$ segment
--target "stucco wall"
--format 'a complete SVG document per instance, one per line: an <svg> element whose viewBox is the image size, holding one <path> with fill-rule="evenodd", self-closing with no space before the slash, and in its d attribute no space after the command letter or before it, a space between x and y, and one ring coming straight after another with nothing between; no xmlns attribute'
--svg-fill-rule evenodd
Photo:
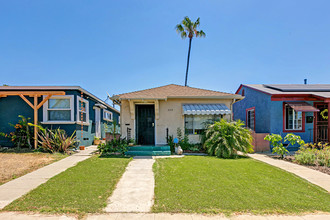
<svg viewBox="0 0 330 220"><path fill-rule="evenodd" d="M239 119L245 122L246 122L246 109L250 108L255 107L255 132L258 133L269 133L271 129L270 126L270 119L271 121L270 112L271 100L271 96L261 92L248 88L243 86L239 93L240 94L242 95L243 89L245 94L244 93L245 98L242 100L235 103L234 102L233 109L233 116L234 120L238 120Z"/></svg>
<svg viewBox="0 0 330 220"><path fill-rule="evenodd" d="M177 132L177 128L181 128L184 133L184 117L182 113L182 104L199 103L210 103L208 104L216 103L224 103L230 109L232 101L231 99L222 100L210 99L169 99L166 101L159 100L159 120L155 119L156 138L155 142L158 145L166 144L166 130L168 127L169 135L176 137ZM131 128L131 138L135 138L135 125L134 120L131 119L130 111L129 102L123 99L121 106L121 130L123 137L127 137L127 128ZM199 135L189 135L190 142L199 142ZM230 115L226 115L227 116L223 117L230 121Z"/></svg>
<svg viewBox="0 0 330 220"><path fill-rule="evenodd" d="M313 123L306 123L305 121L305 132L284 132L283 129L283 101L273 101L271 105L271 133L280 134L283 138L286 134L290 133L294 133L292 134L298 135L306 142L313 142L313 131L314 121L313 119ZM313 116L313 112L306 112L305 114L305 118L306 120L306 116ZM298 150L297 146L292 147L291 145L290 150ZM308 103L312 105L313 105L313 102L306 102Z"/></svg>

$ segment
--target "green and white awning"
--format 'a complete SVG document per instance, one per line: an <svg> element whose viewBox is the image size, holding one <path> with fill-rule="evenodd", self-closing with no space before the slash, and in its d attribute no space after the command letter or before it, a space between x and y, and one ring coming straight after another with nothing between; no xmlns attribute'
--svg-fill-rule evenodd
<svg viewBox="0 0 330 220"><path fill-rule="evenodd" d="M186 115L218 115L231 114L231 112L230 110L225 104L221 103L219 104L183 104L183 114Z"/></svg>

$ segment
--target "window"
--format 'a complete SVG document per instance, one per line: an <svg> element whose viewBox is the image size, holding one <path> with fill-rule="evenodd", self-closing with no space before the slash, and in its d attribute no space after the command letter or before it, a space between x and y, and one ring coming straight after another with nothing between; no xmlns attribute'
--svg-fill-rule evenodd
<svg viewBox="0 0 330 220"><path fill-rule="evenodd" d="M201 134L205 129L208 124L213 122L214 121L218 121L224 116L220 115L185 115L185 133L188 134Z"/></svg>
<svg viewBox="0 0 330 220"><path fill-rule="evenodd" d="M285 104L285 125L285 130L303 130L303 116L304 116L302 112L298 112L296 111L292 108L289 105Z"/></svg>
<svg viewBox="0 0 330 220"><path fill-rule="evenodd" d="M246 127L252 129L250 130L255 130L255 108L253 107L254 108L250 108L246 110Z"/></svg>
<svg viewBox="0 0 330 220"><path fill-rule="evenodd" d="M45 104L43 108L43 114L44 122L69 122L74 120L73 117L73 96L68 95L66 96L52 96Z"/></svg>
<svg viewBox="0 0 330 220"><path fill-rule="evenodd" d="M108 121L112 121L113 119L113 113L107 110L103 110L103 119Z"/></svg>
<svg viewBox="0 0 330 220"><path fill-rule="evenodd" d="M80 98L82 97L77 97L77 122L89 123L89 102L87 100Z"/></svg>

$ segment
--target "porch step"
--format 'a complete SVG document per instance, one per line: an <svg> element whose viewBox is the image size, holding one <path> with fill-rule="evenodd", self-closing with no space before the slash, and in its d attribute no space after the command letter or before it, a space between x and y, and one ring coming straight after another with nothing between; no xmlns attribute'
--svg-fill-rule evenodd
<svg viewBox="0 0 330 220"><path fill-rule="evenodd" d="M170 146L135 146L133 147L129 147L129 151L170 151Z"/></svg>
<svg viewBox="0 0 330 220"><path fill-rule="evenodd" d="M139 146L135 147L129 147L129 149L125 154L125 155L136 156L166 156L171 155L170 147L168 146Z"/></svg>

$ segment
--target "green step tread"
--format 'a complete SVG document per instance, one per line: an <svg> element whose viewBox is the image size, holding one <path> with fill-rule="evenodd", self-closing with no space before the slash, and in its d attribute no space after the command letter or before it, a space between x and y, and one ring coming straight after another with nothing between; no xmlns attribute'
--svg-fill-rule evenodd
<svg viewBox="0 0 330 220"><path fill-rule="evenodd" d="M128 151L124 154L126 155L139 156L164 156L171 155L171 151Z"/></svg>
<svg viewBox="0 0 330 220"><path fill-rule="evenodd" d="M129 147L129 151L170 151L170 147L168 146L137 146L133 147Z"/></svg>

